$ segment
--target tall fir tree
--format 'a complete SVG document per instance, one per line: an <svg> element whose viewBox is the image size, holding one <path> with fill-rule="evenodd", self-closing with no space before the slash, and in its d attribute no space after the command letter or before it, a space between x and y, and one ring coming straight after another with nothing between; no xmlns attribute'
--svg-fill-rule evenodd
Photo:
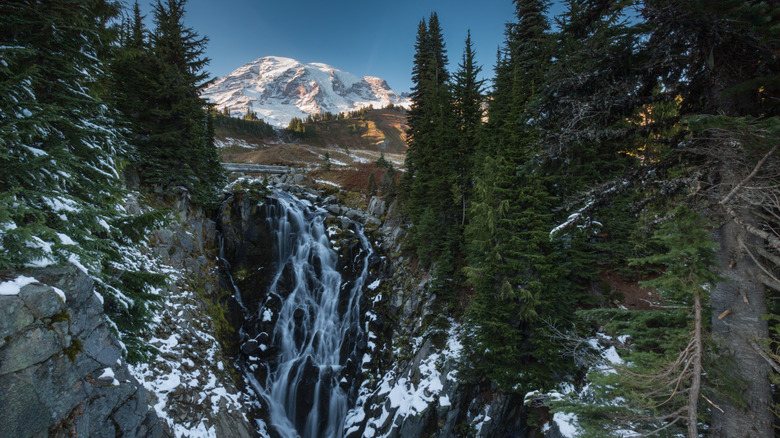
<svg viewBox="0 0 780 438"><path fill-rule="evenodd" d="M115 106L122 114L129 134L128 140L132 147L130 154L131 161L136 164L141 160L137 152L149 150L149 134L152 122L150 95L149 91L152 86L152 72L153 64L148 31L144 25L144 17L141 13L140 7L136 1L133 6L132 15L124 24L119 44L115 51L115 56L110 66L112 83L110 89L112 100Z"/></svg>
<svg viewBox="0 0 780 438"><path fill-rule="evenodd" d="M184 25L185 0L167 0L163 3L158 1L154 8L155 29L151 39L153 68L151 74L151 86L146 90L152 118L148 132L149 141L139 144L139 159L142 181L147 184L161 186L166 191L182 185L189 190L196 202L207 203L215 201L218 187L223 181L224 177L213 141L209 137L206 105L199 95L198 89L207 76L203 69L210 62L203 54L208 39L199 37L194 30Z"/></svg>
<svg viewBox="0 0 780 438"><path fill-rule="evenodd" d="M483 105L484 101L484 80L479 78L482 68L475 64L476 53L472 46L471 35L468 30L462 60L454 76L453 92L455 120L455 127L457 131L457 149L455 157L455 164L456 188L459 194L462 211L461 216L461 225L465 225L467 207L472 191L473 169L476 152L478 147L479 135L484 115Z"/></svg>
<svg viewBox="0 0 780 438"><path fill-rule="evenodd" d="M501 389L518 392L549 384L552 373L562 372L568 368L556 348L550 346L539 317L555 319L572 314L577 298L566 281L566 271L559 254L561 249L558 243L550 241L549 232L552 226L555 198L549 194L548 186L553 183L544 175L539 144L540 134L533 124L535 102L551 59L549 29L545 17L546 3L534 1L517 1L516 6L517 22L507 26L505 52L496 68L496 80L489 112L489 121L480 151L475 177L476 185L466 237L468 248L468 275L475 292L474 302L468 313L468 326L473 335L466 339L467 358L473 370L497 384Z"/></svg>
<svg viewBox="0 0 780 438"><path fill-rule="evenodd" d="M403 179L404 205L414 225L412 232L413 243L423 267L437 261L438 279L453 279L457 255L460 251L459 208L460 200L452 187L456 185L455 166L457 154L457 143L454 137L455 120L452 109L450 77L446 67L447 59L445 45L437 14L432 13L428 21L422 20L418 28L413 76L412 105L408 115L407 141L409 145L406 158L406 172ZM439 285L444 289L452 289Z"/></svg>

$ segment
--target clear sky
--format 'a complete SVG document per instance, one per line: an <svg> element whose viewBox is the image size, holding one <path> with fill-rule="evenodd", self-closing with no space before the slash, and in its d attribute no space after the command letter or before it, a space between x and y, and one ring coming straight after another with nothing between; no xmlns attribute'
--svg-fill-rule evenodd
<svg viewBox="0 0 780 438"><path fill-rule="evenodd" d="M185 23L210 40L206 53L212 62L207 68L210 77L224 76L240 66L264 56L290 57L305 63L321 62L359 76L376 76L385 79L396 92L408 91L412 85L410 77L418 22L434 11L438 13L448 51L450 71L455 71L462 55L467 29L471 30L478 63L483 66L483 76L491 78L497 49L503 43L505 23L512 20L514 7L510 0L197 0L188 0L186 7ZM143 10L150 17L150 0L138 0Z"/></svg>

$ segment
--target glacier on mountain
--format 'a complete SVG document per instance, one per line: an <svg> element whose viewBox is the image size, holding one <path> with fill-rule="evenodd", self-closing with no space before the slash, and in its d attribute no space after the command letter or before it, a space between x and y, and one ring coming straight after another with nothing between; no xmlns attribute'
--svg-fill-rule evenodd
<svg viewBox="0 0 780 438"><path fill-rule="evenodd" d="M372 105L377 108L390 104L408 107L410 103L409 99L393 91L383 79L369 76L361 78L323 63L311 63L305 64L290 58L270 56L257 59L214 81L201 90L201 95L215 105L218 110L229 109L231 115L241 117L250 109L267 122L275 126L286 127L293 117L305 118L309 115L329 112L334 114L355 110Z"/></svg>

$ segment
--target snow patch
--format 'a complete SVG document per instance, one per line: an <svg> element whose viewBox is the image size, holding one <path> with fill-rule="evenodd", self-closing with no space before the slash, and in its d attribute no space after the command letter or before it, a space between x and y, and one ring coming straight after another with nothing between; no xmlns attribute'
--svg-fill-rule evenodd
<svg viewBox="0 0 780 438"><path fill-rule="evenodd" d="M19 276L13 280L0 283L0 295L18 295L22 287L38 281L34 277Z"/></svg>
<svg viewBox="0 0 780 438"><path fill-rule="evenodd" d="M574 413L568 413L556 412L553 417L553 420L558 427L561 435L567 438L575 438L578 434L578 425L577 427L578 418Z"/></svg>
<svg viewBox="0 0 780 438"><path fill-rule="evenodd" d="M320 179L315 179L315 182L322 184L330 185L336 187L341 187L341 185L337 183L331 181Z"/></svg>

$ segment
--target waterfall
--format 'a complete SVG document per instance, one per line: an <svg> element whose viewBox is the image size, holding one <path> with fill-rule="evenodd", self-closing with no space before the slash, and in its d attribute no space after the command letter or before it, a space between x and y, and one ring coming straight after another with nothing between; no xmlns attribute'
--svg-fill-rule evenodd
<svg viewBox="0 0 780 438"><path fill-rule="evenodd" d="M356 338L361 337L359 299L368 274L368 259L372 252L370 244L358 226L357 231L360 241L359 255L352 262L362 266L353 280L344 281L338 270L338 255L330 246L322 210L289 194L278 192L274 197L278 202L266 204L266 217L275 239L273 251L276 271L270 284L268 296L276 296L282 302L270 341L276 351L276 359L271 363L262 395L269 407L271 423L282 437L308 437L337 438L342 436L344 419L348 410L347 383L343 376L346 359L354 349ZM262 304L258 310L262 316L267 310Z"/></svg>

